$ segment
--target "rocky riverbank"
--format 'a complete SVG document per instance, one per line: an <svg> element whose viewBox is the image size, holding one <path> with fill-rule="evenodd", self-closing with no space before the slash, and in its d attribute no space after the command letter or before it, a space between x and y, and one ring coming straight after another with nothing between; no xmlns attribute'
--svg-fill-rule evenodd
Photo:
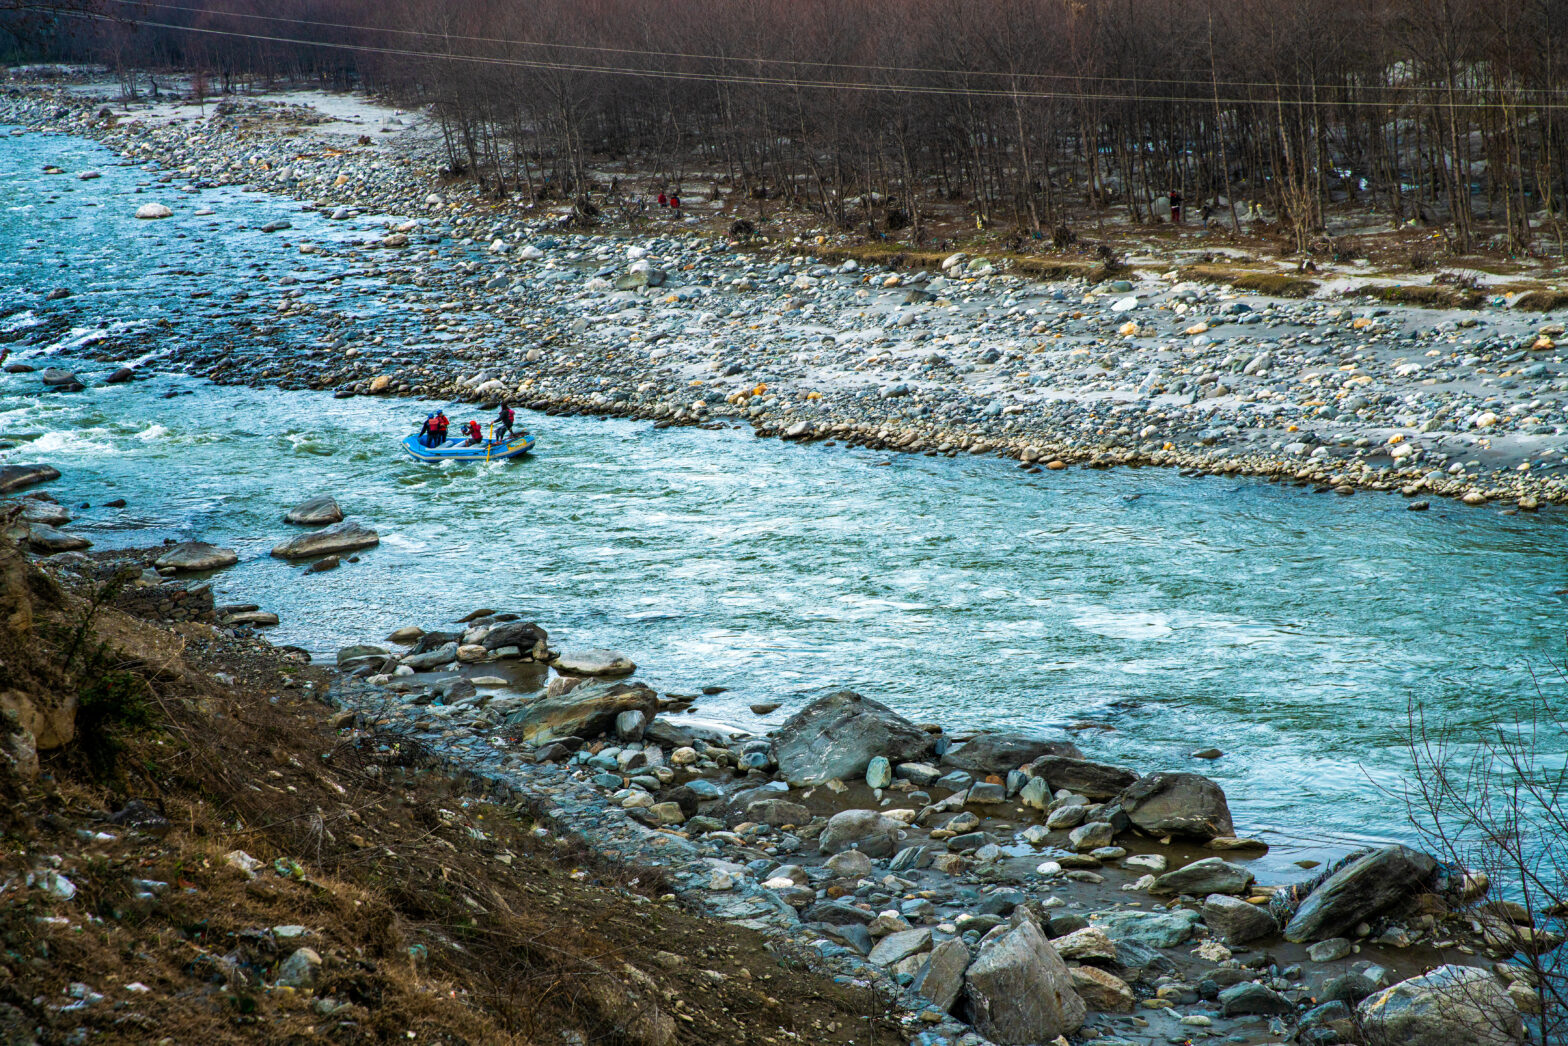
<svg viewBox="0 0 1568 1046"><path fill-rule="evenodd" d="M337 752L413 753L470 781L469 793L504 808L520 803L546 827L628 876L658 875L662 899L735 932L755 933L842 986L870 988L920 1046L1054 1041L1146 1044L1214 1038L1243 1043L1514 1042L1521 1019L1541 1005L1526 970L1508 961L1522 949L1553 950L1561 939L1489 893L1486 881L1402 845L1373 848L1303 872L1302 881L1261 883L1249 865L1265 848L1234 823L1223 788L1199 774L1109 765L1063 738L954 732L940 724L914 724L880 703L843 691L806 703L768 735L699 720L687 712L697 695L658 694L636 681L634 658L612 651L564 648L540 624L497 608L479 608L459 622L408 624L382 639L342 648L331 671L314 670L292 700L328 702ZM143 551L51 552L39 565L67 591L94 593L114 579L113 605L162 629L138 657L157 678L183 677L170 652L183 643L211 653L212 680L266 686L279 670L304 680L305 652L270 648L253 629L268 622L253 606L214 607L201 577L231 561L228 550L192 541ZM307 555L351 554L373 531L358 526L331 548L344 512L332 499L314 498L280 514L319 540ZM59 749L71 739L63 724L28 712L20 752ZM48 470L0 473L18 491L51 480ZM46 497L23 497L13 518L51 506ZM469 805L471 828L487 815Z"/></svg>
<svg viewBox="0 0 1568 1046"><path fill-rule="evenodd" d="M491 404L504 398L543 410L649 418L660 424L748 424L761 436L840 442L935 455L996 454L1016 458L1031 477L1070 466L1152 465L1204 472L1257 475L1334 492L1400 491L1419 509L1431 495L1527 510L1568 499L1568 367L1557 344L1563 326L1517 307L1435 312L1377 303L1276 299L1184 280L1179 273L1129 273L1041 283L988 259L944 258L930 269L886 268L813 255L812 242L744 246L698 235L677 225L583 231L529 204L483 200L468 185L442 183L429 141L409 131L416 118L380 111L387 141L345 135L365 128L276 100L228 100L201 118L126 106L93 89L15 88L0 101L0 121L94 138L155 173L147 187L178 223L205 187L235 185L292 196L356 232L331 241L288 241L288 248L334 260L393 306L420 313L433 345L395 344L357 332L342 318L316 316L326 339L307 350L188 348L178 362L217 381L333 390L339 395L416 395ZM320 309L284 290L262 304L277 324L311 320ZM68 294L38 307L78 309Z"/></svg>

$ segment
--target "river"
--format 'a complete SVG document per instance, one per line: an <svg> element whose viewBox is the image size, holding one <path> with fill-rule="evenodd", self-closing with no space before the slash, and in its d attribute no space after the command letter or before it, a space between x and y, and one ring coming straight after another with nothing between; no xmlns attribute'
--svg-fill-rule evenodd
<svg viewBox="0 0 1568 1046"><path fill-rule="evenodd" d="M73 528L104 548L198 537L238 549L242 563L212 579L221 601L259 603L283 617L271 638L324 655L408 623L435 626L483 605L517 611L547 627L558 648L611 647L631 655L660 690L727 689L699 702L699 714L753 728L777 721L811 695L850 686L920 721L1071 735L1089 755L1138 767L1197 769L1225 783L1240 830L1269 839L1277 859L1333 854L1360 840L1410 837L1396 794L1411 765L1404 735L1411 700L1444 724L1475 728L1528 713L1534 671L1563 659L1568 583L1563 519L1442 505L1411 514L1397 495L1322 496L1253 480L1185 477L1158 469L1021 474L1014 463L990 458L943 459L757 440L746 430L653 429L647 422L521 416L540 441L535 458L510 465L424 467L402 456L396 442L434 403L215 386L158 362L178 346L232 342L242 352L276 296L296 291L393 344L439 354L440 331L410 305L422 292L356 275L353 260L299 253L289 235L330 243L370 237L365 220L335 223L285 200L223 188L187 192L80 139L0 136L0 332L50 331L15 341L11 362L59 357L94 386L79 394L43 394L37 373L0 377L0 430L14 442L5 462L47 461L65 474L47 490L78 513ZM382 534L382 545L334 572L310 575L267 554L293 532L280 517L293 502L324 491ZM96 341L157 375L126 385L97 385L112 366L71 352ZM276 331L273 343L330 346L334 332L304 320ZM155 200L177 208L167 221L135 221L136 206ZM747 706L776 699L783 708L761 720ZM1189 754L1212 745L1226 754L1209 763ZM260 227L285 218L295 229L267 234ZM42 300L54 286L73 291L62 301Z"/></svg>

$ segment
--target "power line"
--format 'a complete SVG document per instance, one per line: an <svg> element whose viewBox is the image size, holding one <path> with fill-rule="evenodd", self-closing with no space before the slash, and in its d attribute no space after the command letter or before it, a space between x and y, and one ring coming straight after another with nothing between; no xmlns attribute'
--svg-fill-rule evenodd
<svg viewBox="0 0 1568 1046"><path fill-rule="evenodd" d="M1017 101L1128 102L1187 104L1195 100L1194 96L1071 91L1017 90L1001 88L946 87L939 85L900 84L664 69L654 69L428 51L364 44L344 43L240 32L141 19L89 14L92 19L213 36L342 50L395 57L418 58L502 67L744 86L972 98L993 98ZM1388 108L1390 103L1364 99L1320 100L1279 98L1200 98L1206 103L1235 106L1281 106L1296 109L1349 107ZM1488 110L1497 108L1492 102L1442 101L1444 109ZM1531 106L1533 112L1568 110L1568 103L1537 103ZM1192 81L1191 87L1210 87L1209 82Z"/></svg>
<svg viewBox="0 0 1568 1046"><path fill-rule="evenodd" d="M139 0L109 0L125 6L265 21L299 26L416 37L428 40L495 44L518 47L563 50L637 57L689 60L750 65L775 65L811 69L965 77L973 76L1011 79L1159 85L1208 90L1219 88L1310 91L1338 86L1314 83L1117 76L1052 72L1023 72L988 69L870 64L644 49L461 34L381 26L369 26ZM1403 84L1357 83L1363 89L1387 92L1431 92L1439 88ZM1541 94L1553 97L1563 93L1557 88L1508 87L1510 95ZM625 67L573 64L576 69L628 75L637 70ZM1005 88L979 88L978 91L996 91L1007 97L1021 97L1030 94ZM840 81L799 81L807 86L836 85ZM171 27L214 33L219 30L186 26ZM1325 104L1387 104L1380 102L1354 103L1350 99ZM458 58L478 60L492 56L452 56ZM897 89L905 85L890 86L876 85L876 89ZM1248 99L1229 104L1253 104L1258 100ZM1119 96L1101 94L1100 99L1111 100ZM1487 108L1493 103L1465 103ZM1152 101L1146 95L1125 96ZM321 46L337 46L318 41L308 41ZM1073 93L1071 97L1091 97ZM906 85L923 88L929 85Z"/></svg>

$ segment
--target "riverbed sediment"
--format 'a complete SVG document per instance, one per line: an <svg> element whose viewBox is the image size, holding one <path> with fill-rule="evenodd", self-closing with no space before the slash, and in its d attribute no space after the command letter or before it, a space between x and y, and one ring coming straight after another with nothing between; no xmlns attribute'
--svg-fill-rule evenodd
<svg viewBox="0 0 1568 1046"><path fill-rule="evenodd" d="M280 99L233 99L199 115L117 100L108 89L27 87L0 99L0 121L90 137L159 172L149 195L180 204L180 189L199 201L202 186L235 186L288 195L357 231L336 240L288 241L290 249L342 260L344 275L372 277L400 290L397 306L420 313L429 342L415 346L357 332L297 354L276 346L188 348L179 363L216 381L331 390L340 395L401 395L645 419L661 424L748 424L760 437L837 442L929 455L992 454L1016 458L1029 476L1069 467L1151 466L1276 479L1325 492L1400 492L1418 509L1433 495L1524 511L1568 500L1568 375L1554 318L1496 306L1456 312L1349 301L1276 299L1134 270L1117 279L1040 282L1006 271L1004 263L953 256L935 273L812 259L812 243L738 244L694 233L680 221L579 231L563 215L524 201L488 201L469 185L442 179L434 149L411 128L419 118L355 101L362 123L397 121L388 141L346 137L343 113L328 117ZM280 295L260 303L277 324L304 318L319 307Z"/></svg>

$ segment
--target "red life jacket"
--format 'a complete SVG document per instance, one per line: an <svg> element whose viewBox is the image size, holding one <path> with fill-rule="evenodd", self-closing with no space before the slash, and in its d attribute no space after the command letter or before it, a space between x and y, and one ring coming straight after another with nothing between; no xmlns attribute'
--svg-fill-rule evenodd
<svg viewBox="0 0 1568 1046"><path fill-rule="evenodd" d="M660 193L657 201L659 206L663 207L667 205L668 201L668 197L664 193Z"/></svg>
<svg viewBox="0 0 1568 1046"><path fill-rule="evenodd" d="M439 415L431 421L433 431L444 438L449 425L449 420L443 415Z"/></svg>
<svg viewBox="0 0 1568 1046"><path fill-rule="evenodd" d="M676 209L680 208L680 204L678 196L671 195L669 203L670 207Z"/></svg>
<svg viewBox="0 0 1568 1046"><path fill-rule="evenodd" d="M467 425L468 436L473 439L477 440L481 438L481 429L477 422L471 420Z"/></svg>
<svg viewBox="0 0 1568 1046"><path fill-rule="evenodd" d="M508 426L513 424L515 415L512 409L508 407L503 407L501 412L504 423Z"/></svg>

